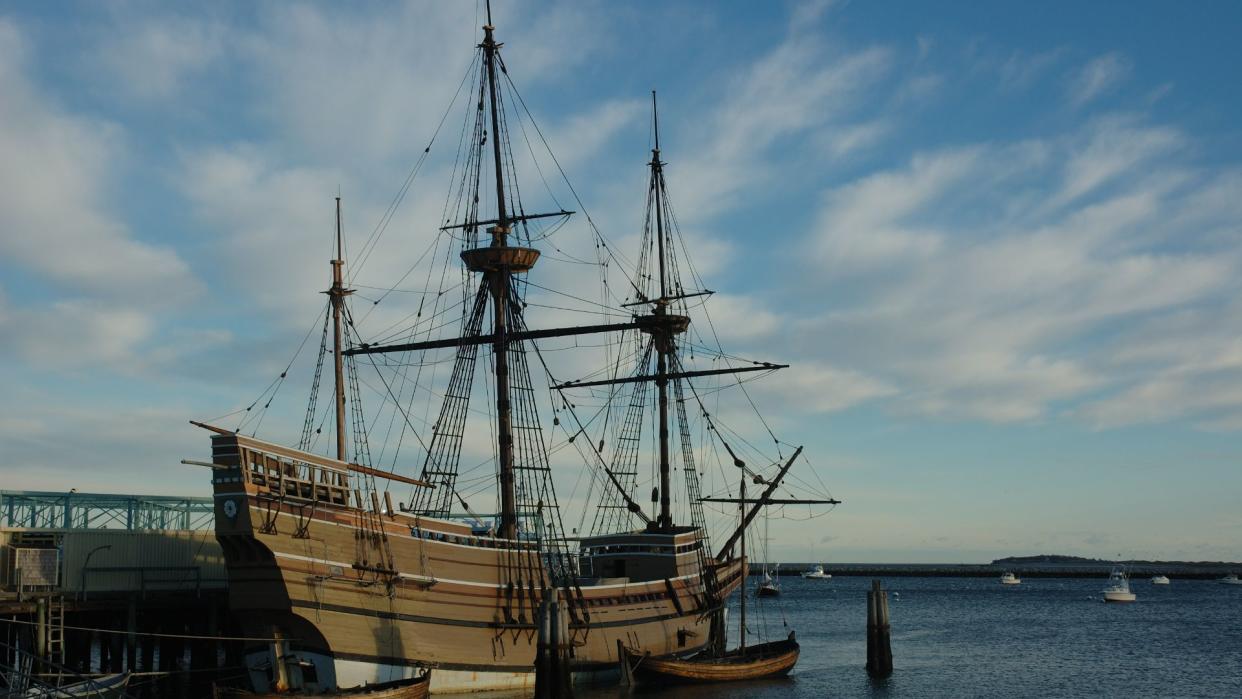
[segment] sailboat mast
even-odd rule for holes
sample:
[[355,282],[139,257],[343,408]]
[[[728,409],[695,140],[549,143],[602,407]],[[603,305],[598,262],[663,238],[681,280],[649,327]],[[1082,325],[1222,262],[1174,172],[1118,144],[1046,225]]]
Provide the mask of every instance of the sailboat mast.
[[[517,538],[516,490],[514,469],[508,360],[508,302],[511,272],[508,266],[501,265],[485,273],[488,278],[493,301],[496,398],[501,516],[499,535],[503,538]],[[496,54],[498,46],[494,39],[490,3],[488,3],[483,47],[488,81],[497,207],[497,222],[490,230],[492,237],[491,245],[495,248],[506,248],[509,226],[504,189],[504,179],[496,84]]]
[[331,261],[333,272],[333,283],[329,295],[332,307],[334,333],[333,353],[335,377],[336,455],[338,461],[346,461],[345,390],[342,349],[343,333],[342,321],[344,300],[349,293],[345,288],[343,282],[343,259],[341,197],[336,196],[336,259]]
[[[662,529],[672,528],[670,488],[669,427],[668,410],[668,356],[673,350],[672,337],[656,335],[657,365],[656,382],[658,393],[659,427],[659,513],[656,525]],[[660,295],[653,312],[657,315],[664,315],[667,303],[666,274],[662,193],[663,186],[662,167],[660,156],[656,92],[652,90],[654,147],[652,151],[651,170],[653,193],[653,201],[655,209]]]
[[742,576],[740,602],[739,637],[739,649],[744,652],[746,640],[745,636],[746,624],[746,585],[749,575],[749,563],[746,558],[746,540],[745,533],[746,519],[745,515],[746,495],[746,475],[743,470],[740,487],[739,514],[741,521],[741,546]]

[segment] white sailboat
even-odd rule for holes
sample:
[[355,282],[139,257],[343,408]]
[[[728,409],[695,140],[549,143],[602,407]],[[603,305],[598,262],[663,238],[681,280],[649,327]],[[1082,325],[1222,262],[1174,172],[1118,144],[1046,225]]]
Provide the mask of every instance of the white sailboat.
[[765,510],[764,521],[764,550],[763,579],[756,591],[757,596],[765,597],[780,596],[781,588],[775,577],[779,575],[779,564],[769,571],[770,551],[770,538],[768,534],[768,518]]
[[1106,602],[1132,602],[1136,600],[1136,596],[1130,589],[1128,577],[1122,566],[1115,566],[1112,570],[1107,584],[1103,591],[1103,597]]

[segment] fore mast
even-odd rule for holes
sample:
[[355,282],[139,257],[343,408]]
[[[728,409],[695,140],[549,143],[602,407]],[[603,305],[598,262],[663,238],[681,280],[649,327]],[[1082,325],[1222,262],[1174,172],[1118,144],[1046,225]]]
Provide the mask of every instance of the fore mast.
[[343,274],[344,261],[343,256],[341,199],[338,195],[335,200],[336,206],[336,257],[331,262],[333,273],[333,284],[327,292],[332,308],[333,330],[333,351],[335,384],[334,397],[336,432],[336,460],[346,462],[346,426],[344,364],[342,352],[343,336],[343,321],[345,300],[353,291],[344,287]]

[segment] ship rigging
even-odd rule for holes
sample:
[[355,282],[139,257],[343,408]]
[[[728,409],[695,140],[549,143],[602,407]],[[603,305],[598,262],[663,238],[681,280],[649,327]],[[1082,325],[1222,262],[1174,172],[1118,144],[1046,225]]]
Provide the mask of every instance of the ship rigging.
[[[358,269],[367,259],[435,144],[432,140],[347,276],[341,201],[336,201],[335,254],[311,391],[296,449],[258,439],[258,428],[289,368],[244,412],[236,430],[197,422],[213,432],[213,486],[220,504],[216,528],[228,561],[234,606],[262,634],[298,640],[293,650],[251,649],[252,681],[260,691],[297,685],[312,691],[409,677],[433,667],[431,689],[522,687],[531,682],[537,609],[549,598],[564,606],[572,665],[578,671],[612,668],[621,658],[621,642],[661,658],[724,650],[723,602],[742,582],[747,563],[733,549],[760,507],[771,503],[802,449],[790,453],[767,427],[777,454],[766,455],[707,407],[726,388],[746,392],[743,378],[784,368],[781,364],[740,360],[722,350],[705,308],[711,293],[694,270],[691,244],[682,235],[668,194],[654,92],[645,217],[633,262],[597,228],[536,125],[502,57],[489,7],[482,40],[456,98],[466,109],[444,208],[428,250],[357,319],[352,312]],[[543,255],[537,246],[551,246],[557,260],[600,272],[600,301],[583,303],[599,322],[529,327],[527,309],[549,307],[551,297],[584,301],[584,294],[559,291],[531,280]],[[414,313],[372,330],[371,312],[421,265],[427,277]],[[569,243],[558,242],[573,212],[555,201],[529,134],[535,134],[588,224],[588,235]],[[766,488],[759,499],[731,498],[733,476],[721,477],[724,495],[703,496],[704,458],[736,466]],[[519,132],[554,204],[547,212],[525,210],[513,140]],[[577,497],[581,521],[568,532],[553,474],[573,470],[590,473],[585,496]],[[714,554],[703,502],[728,502],[743,508],[740,525]],[[407,436],[419,444],[417,477],[397,472]],[[325,365],[332,360],[331,407],[318,407]],[[371,450],[372,429],[387,418],[388,430],[377,457]],[[395,505],[382,480],[407,485],[410,494]],[[490,492],[495,506],[481,516],[467,503]],[[379,409],[363,413],[363,387],[379,397]],[[333,419],[333,444],[319,444],[329,414]],[[705,318],[710,337],[696,331],[695,315]],[[650,455],[650,478],[642,479],[643,454]],[[304,670],[280,670],[289,656]],[[551,356],[570,349],[587,359]],[[650,506],[639,502],[650,485]],[[829,495],[812,502],[835,504]]]

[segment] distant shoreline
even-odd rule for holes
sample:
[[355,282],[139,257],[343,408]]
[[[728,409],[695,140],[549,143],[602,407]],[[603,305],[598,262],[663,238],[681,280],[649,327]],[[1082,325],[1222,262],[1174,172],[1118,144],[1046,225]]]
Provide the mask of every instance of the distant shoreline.
[[[982,564],[880,564],[858,563],[824,563],[824,572],[836,576],[901,577],[971,577],[978,578],[997,577],[1003,572],[1012,572],[1020,577],[1039,578],[1085,578],[1106,577],[1114,562],[1097,561],[1077,563],[1041,562],[1020,563],[1016,562]],[[1180,579],[1217,579],[1231,573],[1242,574],[1242,563],[1220,562],[1187,563],[1177,562],[1136,562],[1123,562],[1132,578],[1150,577],[1158,574]],[[780,563],[780,576],[798,576],[815,564],[809,563]],[[751,563],[751,575],[762,573],[762,563]]]

